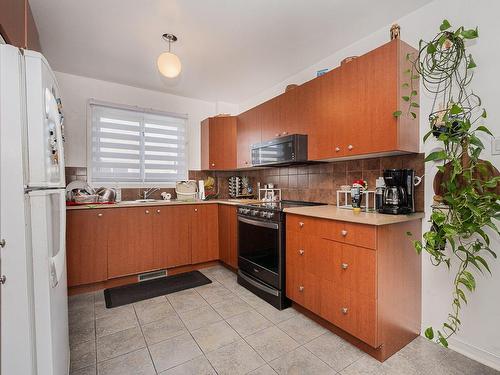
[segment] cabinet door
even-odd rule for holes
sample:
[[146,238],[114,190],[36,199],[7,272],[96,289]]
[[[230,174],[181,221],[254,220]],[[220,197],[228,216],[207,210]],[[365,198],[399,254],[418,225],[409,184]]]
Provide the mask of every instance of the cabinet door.
[[210,169],[210,117],[201,122],[200,127],[200,131],[201,153],[201,166],[202,170],[206,170]]
[[7,43],[20,47],[25,47],[25,15],[26,9],[24,0],[4,0],[0,2],[0,32]]
[[263,141],[267,141],[272,139],[277,138],[283,135],[280,122],[280,113],[281,109],[279,106],[279,97],[275,97],[263,103],[256,108],[258,112],[258,121],[260,122],[262,138]]
[[66,247],[67,245],[67,269],[68,287],[93,283],[103,281],[107,279],[107,240],[110,222],[114,209],[101,209],[99,210],[71,210],[67,212]]
[[203,204],[190,206],[190,230],[192,257],[192,262],[193,264],[215,260],[219,259],[218,219],[218,205],[214,204]]
[[346,244],[342,244],[342,258],[341,262],[336,264],[336,273],[340,270],[342,286],[346,288],[350,289],[359,294],[365,295],[375,299],[376,297],[376,282],[375,278],[376,258],[376,254],[375,250],[367,249]]
[[122,208],[113,210],[113,215],[108,229],[108,278],[130,275],[153,270],[155,269],[155,260],[153,234],[153,223],[154,207],[135,207],[131,208]]
[[191,248],[189,232],[190,216],[190,208],[185,206],[175,206],[169,207],[166,206],[162,207],[154,208],[153,232],[154,246],[154,268],[168,268],[191,264]]
[[254,108],[245,112],[238,116],[237,129],[237,167],[240,168],[251,167],[251,151],[250,147],[252,144],[261,142],[261,127],[258,118],[258,110]]
[[236,117],[216,117],[210,119],[209,134],[209,169],[218,170],[236,169]]
[[219,240],[219,253],[220,260],[234,268],[238,268],[237,236],[237,206],[219,205],[218,210]]
[[299,103],[299,89],[296,88],[284,93],[278,97],[279,115],[280,132],[282,136],[294,134],[307,134],[308,130],[306,125],[300,122],[299,115],[300,111],[298,103]]

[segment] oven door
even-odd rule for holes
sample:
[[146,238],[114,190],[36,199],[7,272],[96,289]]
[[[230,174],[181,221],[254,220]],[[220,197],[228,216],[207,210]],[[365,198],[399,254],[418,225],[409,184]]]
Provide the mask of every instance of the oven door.
[[240,270],[261,281],[278,289],[281,289],[280,270],[282,259],[281,253],[283,240],[281,234],[281,223],[270,222],[239,216],[238,217],[238,253],[239,251],[238,265]]

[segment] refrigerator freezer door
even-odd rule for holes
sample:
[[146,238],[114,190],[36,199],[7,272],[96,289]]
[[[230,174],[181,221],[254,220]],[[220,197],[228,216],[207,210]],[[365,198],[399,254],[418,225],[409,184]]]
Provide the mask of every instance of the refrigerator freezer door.
[[58,89],[55,77],[46,60],[41,54],[31,51],[24,51],[26,83],[27,133],[28,173],[26,185],[31,188],[56,188],[65,186],[64,155],[62,125],[62,117],[59,111],[58,101],[59,97]]
[[34,190],[28,193],[31,216],[31,237],[33,257],[35,316],[36,350],[38,373],[43,374],[64,375],[68,373],[69,353],[67,295],[65,234],[66,217],[65,206],[65,189]]

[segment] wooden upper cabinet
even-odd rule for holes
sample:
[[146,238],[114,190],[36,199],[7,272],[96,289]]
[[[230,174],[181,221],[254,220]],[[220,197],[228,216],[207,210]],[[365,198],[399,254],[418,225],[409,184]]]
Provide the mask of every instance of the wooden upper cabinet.
[[38,33],[28,0],[2,0],[0,3],[0,33],[7,43],[8,43],[21,48],[25,48],[37,51],[41,51]]
[[238,116],[237,129],[237,167],[240,168],[250,167],[252,165],[251,160],[251,145],[262,141],[261,133],[261,124],[259,121],[259,116],[258,111],[254,109],[251,109]]
[[111,278],[135,274],[156,269],[155,264],[155,256],[153,244],[153,223],[154,207],[133,207],[129,208],[110,209],[110,223],[107,228],[108,232],[108,278]]
[[282,131],[281,128],[279,118],[281,110],[279,101],[279,97],[275,97],[263,103],[252,110],[257,112],[257,116],[261,129],[261,133],[262,141],[267,141],[281,136]]
[[219,256],[220,260],[235,269],[238,268],[237,238],[237,207],[226,205],[219,205],[218,210],[219,240]]
[[218,222],[218,205],[214,204],[202,204],[198,205],[190,205],[190,226],[191,250],[192,262],[193,264],[215,260],[219,259],[219,245]]
[[232,115],[227,117],[213,117],[205,119],[201,124],[201,160],[203,170],[230,170],[236,168],[236,154],[237,140],[236,136],[237,118]]
[[151,207],[153,214],[153,237],[154,259],[154,268],[161,269],[191,264],[191,246],[189,233],[190,217],[191,209],[186,206],[181,205],[169,207],[167,206],[155,207]]
[[103,281],[107,279],[107,251],[109,227],[111,223],[112,210],[104,209],[98,210],[75,210],[67,212],[67,227],[66,234],[68,287],[93,283]]

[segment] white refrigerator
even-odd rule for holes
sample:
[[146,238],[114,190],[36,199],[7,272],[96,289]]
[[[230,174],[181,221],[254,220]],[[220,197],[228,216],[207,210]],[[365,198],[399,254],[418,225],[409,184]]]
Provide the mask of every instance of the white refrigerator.
[[38,53],[0,44],[0,241],[0,283],[0,296],[1,374],[46,375],[63,375],[69,372],[69,347],[67,298],[65,231],[65,182],[62,117],[57,84],[53,73],[44,57]]

